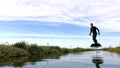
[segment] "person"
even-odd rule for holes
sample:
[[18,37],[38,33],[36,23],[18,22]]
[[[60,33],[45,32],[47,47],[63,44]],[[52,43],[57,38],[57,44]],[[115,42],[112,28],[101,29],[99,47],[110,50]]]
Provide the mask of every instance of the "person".
[[93,26],[93,23],[90,23],[91,28],[90,29],[90,35],[89,33],[90,37],[92,33],[92,38],[95,44],[97,44],[98,43],[96,38],[98,33],[99,36],[100,34],[100,33],[99,29],[95,26]]

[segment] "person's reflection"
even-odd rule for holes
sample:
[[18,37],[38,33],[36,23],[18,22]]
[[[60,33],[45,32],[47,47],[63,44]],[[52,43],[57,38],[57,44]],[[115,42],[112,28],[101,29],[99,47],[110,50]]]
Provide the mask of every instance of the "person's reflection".
[[96,68],[100,68],[100,64],[104,63],[103,62],[103,58],[101,57],[96,57],[98,56],[94,57],[93,56],[92,61],[96,66]]
[[99,64],[96,64],[96,68],[100,68]]

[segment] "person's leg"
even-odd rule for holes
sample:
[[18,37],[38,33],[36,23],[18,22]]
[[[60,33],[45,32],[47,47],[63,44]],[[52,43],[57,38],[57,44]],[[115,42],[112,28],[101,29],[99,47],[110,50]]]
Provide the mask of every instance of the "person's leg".
[[94,43],[97,43],[97,38],[96,40],[97,34],[93,34],[93,39]]

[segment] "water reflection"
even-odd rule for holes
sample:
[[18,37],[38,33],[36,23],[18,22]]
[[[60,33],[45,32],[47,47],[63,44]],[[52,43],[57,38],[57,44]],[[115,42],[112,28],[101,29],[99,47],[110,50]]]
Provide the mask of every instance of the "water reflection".
[[63,56],[62,54],[62,56],[58,55],[54,56],[56,55],[46,56],[48,55],[44,56],[38,56],[40,57],[36,56],[27,57],[11,58],[3,59],[2,57],[0,60],[0,68],[120,68],[120,56],[118,54],[114,53],[113,52],[111,56],[111,52],[104,51],[100,51],[100,53],[95,51],[87,51],[85,52],[78,53],[72,54],[68,54]]
[[0,59],[0,67],[5,66],[9,66],[18,67],[22,67],[26,64],[24,63],[30,62],[31,65],[35,65],[37,61],[38,62],[45,61],[44,59],[50,59],[48,58],[53,59],[59,59],[60,55],[47,55],[43,56],[31,56],[27,57],[29,56],[24,57],[20,57],[16,58],[18,57],[14,58],[16,57],[12,58],[8,58]]
[[96,54],[93,58],[92,56],[92,62],[95,64],[96,68],[100,68],[100,63],[101,65],[104,61],[103,62],[103,57],[102,57],[99,55],[97,54],[101,53],[96,51],[95,55]]
[[96,68],[100,68],[100,64],[104,63],[103,62],[103,61],[102,57],[94,57],[93,56],[92,61],[96,66]]
[[28,58],[26,57],[20,57],[18,58],[12,58],[0,59],[0,66],[10,66],[19,67],[23,66],[26,61],[24,61]]

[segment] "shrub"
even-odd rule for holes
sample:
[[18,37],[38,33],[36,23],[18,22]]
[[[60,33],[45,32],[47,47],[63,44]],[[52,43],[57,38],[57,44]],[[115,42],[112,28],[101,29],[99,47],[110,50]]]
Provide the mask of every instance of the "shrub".
[[61,50],[60,47],[56,46],[50,46],[50,49],[55,49],[60,51]]
[[20,41],[22,42],[18,42],[14,44],[13,45],[13,46],[19,48],[26,49],[27,43],[24,41]]
[[50,52],[47,53],[52,54],[60,54],[60,51],[54,48],[48,51]]
[[61,52],[61,51],[60,47],[56,46],[40,46],[43,50],[45,55],[46,54],[57,54]]
[[29,46],[28,51],[30,54],[31,55],[39,55],[39,56],[43,54],[43,50],[40,46],[39,48],[36,44],[31,44],[31,46]]
[[50,46],[48,52],[48,54],[60,54],[61,52],[61,51],[60,47],[56,46]]
[[66,48],[61,48],[61,52],[64,53],[62,54],[69,53],[69,50]]
[[85,50],[82,48],[75,48],[71,51],[76,52],[80,52]]
[[18,57],[27,55],[28,53],[23,49],[18,48],[10,46],[0,46],[0,58],[4,58],[13,57]]

